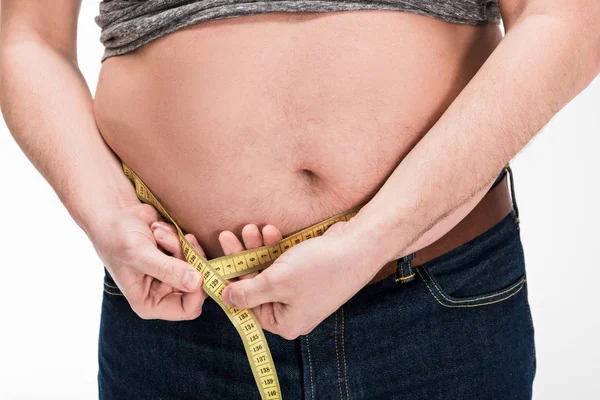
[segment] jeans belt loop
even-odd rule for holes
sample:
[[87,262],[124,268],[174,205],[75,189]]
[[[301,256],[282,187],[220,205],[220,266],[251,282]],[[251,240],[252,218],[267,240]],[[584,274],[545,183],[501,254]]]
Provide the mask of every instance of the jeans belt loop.
[[396,268],[395,281],[398,283],[407,283],[415,279],[415,272],[412,266],[412,259],[416,257],[416,253],[414,251],[413,253],[398,259],[396,264]]
[[520,223],[519,214],[519,210],[517,204],[514,185],[514,178],[512,169],[509,162],[504,168],[506,171],[509,179],[510,197],[511,195],[512,207],[511,212],[518,229],[519,229]]

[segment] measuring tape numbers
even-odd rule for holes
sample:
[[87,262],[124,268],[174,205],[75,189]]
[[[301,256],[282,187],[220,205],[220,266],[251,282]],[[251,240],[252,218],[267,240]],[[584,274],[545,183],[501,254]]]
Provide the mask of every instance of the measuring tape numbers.
[[227,280],[267,268],[282,254],[293,246],[311,238],[323,235],[328,228],[337,222],[346,221],[356,215],[361,206],[349,210],[293,234],[274,244],[244,251],[229,255],[209,260],[202,256],[187,240],[183,231],[141,179],[132,169],[122,162],[122,166],[125,176],[134,184],[138,200],[151,205],[167,220],[175,226],[181,243],[185,260],[203,275],[203,288],[206,292],[224,311],[240,336],[259,392],[262,400],[282,400],[280,386],[272,356],[263,331],[254,313],[249,309],[237,309],[226,305],[222,298],[222,291],[228,284]]

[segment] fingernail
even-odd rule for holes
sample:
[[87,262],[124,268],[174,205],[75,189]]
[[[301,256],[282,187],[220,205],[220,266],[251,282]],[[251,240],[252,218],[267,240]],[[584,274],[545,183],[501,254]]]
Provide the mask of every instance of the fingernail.
[[167,228],[168,225],[165,223],[161,221],[156,221],[152,223],[151,226],[152,229]]
[[166,236],[165,235],[166,232],[162,229],[159,227],[154,230],[154,236],[159,239],[165,239]]
[[192,290],[196,289],[200,280],[200,274],[197,272],[191,271],[187,271],[184,275],[183,279],[182,280],[182,285],[188,289]]

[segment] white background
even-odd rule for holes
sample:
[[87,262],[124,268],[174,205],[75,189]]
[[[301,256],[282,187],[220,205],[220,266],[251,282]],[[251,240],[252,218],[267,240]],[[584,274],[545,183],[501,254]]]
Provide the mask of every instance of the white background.
[[[600,399],[600,312],[600,291],[597,287],[600,263],[598,226],[600,218],[600,76],[587,89],[555,116],[539,135],[511,162],[515,176],[515,190],[521,218],[521,232],[527,264],[530,299],[536,332],[538,365],[534,391],[534,399]],[[14,142],[4,123],[0,120],[0,170],[2,223],[0,231],[0,399],[96,399],[97,340],[102,292],[102,265],[86,236],[72,220],[50,187],[37,172]],[[83,1],[79,30],[79,53],[80,67],[91,89],[96,86],[102,48],[98,40],[99,30],[93,21],[97,11],[97,1]]]

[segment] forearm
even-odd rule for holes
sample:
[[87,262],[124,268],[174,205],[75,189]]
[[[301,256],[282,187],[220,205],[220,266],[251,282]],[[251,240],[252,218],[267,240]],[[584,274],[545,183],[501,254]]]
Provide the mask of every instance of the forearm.
[[118,159],[103,140],[99,133],[94,120],[92,97],[75,63],[40,40],[11,41],[10,36],[4,36],[0,48],[0,103],[5,120],[13,137],[31,162],[49,183],[78,225],[88,233],[88,227],[107,207],[122,205],[135,201],[135,194],[130,183],[123,175]]
[[380,263],[406,255],[423,247],[445,234],[473,208],[506,164],[538,133],[554,114],[586,87],[598,73],[600,68],[600,36],[595,28],[573,19],[524,12],[474,77],[425,136],[402,161],[380,190],[352,221],[352,231],[359,237],[370,237],[368,244],[373,254],[378,254]]

